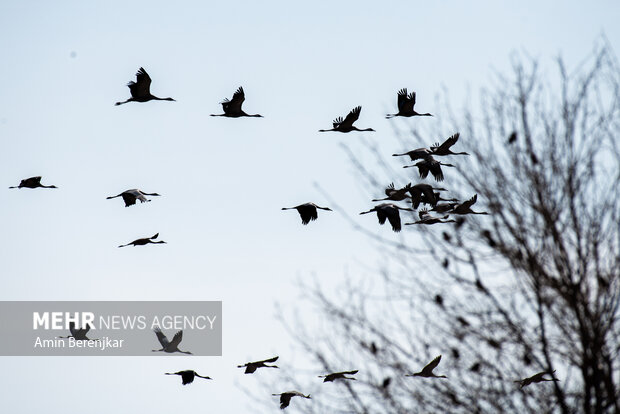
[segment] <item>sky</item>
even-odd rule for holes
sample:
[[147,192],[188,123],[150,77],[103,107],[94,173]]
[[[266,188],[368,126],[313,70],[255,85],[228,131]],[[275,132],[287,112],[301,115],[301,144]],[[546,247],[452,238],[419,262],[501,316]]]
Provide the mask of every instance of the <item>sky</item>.
[[[345,273],[367,272],[382,259],[376,245],[353,228],[340,212],[319,212],[319,220],[303,227],[296,212],[280,210],[310,201],[329,207],[325,193],[352,217],[372,206],[370,199],[382,195],[361,187],[341,143],[354,148],[366,139],[387,153],[410,149],[398,147],[391,124],[407,127],[435,119],[385,120],[384,115],[395,110],[397,90],[404,87],[417,91],[417,110],[442,115],[436,98],[445,88],[457,106],[490,81],[493,71],[506,72],[515,51],[548,61],[562,54],[569,67],[579,64],[603,33],[617,53],[620,46],[620,2],[595,2],[396,1],[386,2],[175,2],[150,0],[129,2],[9,1],[0,2],[0,219],[0,300],[223,300],[223,357],[1,357],[3,407],[13,413],[87,411],[94,414],[111,412],[157,412],[201,408],[216,412],[255,413],[280,412],[274,397],[273,410],[257,404],[244,390],[264,392],[259,383],[278,379],[276,370],[246,377],[235,365],[280,354],[280,365],[301,363],[289,336],[276,318],[276,302],[284,312],[292,312],[304,297],[298,282],[314,278],[335,292]],[[130,97],[127,85],[141,65],[151,74],[153,95],[176,98],[176,102],[131,103],[116,108],[113,103]],[[263,114],[264,118],[233,119],[208,117],[240,86],[245,87],[245,112]],[[359,104],[363,107],[357,127],[373,127],[377,133],[317,133]],[[131,187],[161,194],[150,203],[124,208],[121,199],[105,200]],[[162,373],[191,368],[216,380],[184,387]],[[368,215],[353,218],[363,227],[395,241],[416,236],[409,231],[397,235]],[[57,184],[58,190],[1,190],[35,175],[42,175],[44,184]],[[156,233],[169,244],[120,249],[115,246]]]

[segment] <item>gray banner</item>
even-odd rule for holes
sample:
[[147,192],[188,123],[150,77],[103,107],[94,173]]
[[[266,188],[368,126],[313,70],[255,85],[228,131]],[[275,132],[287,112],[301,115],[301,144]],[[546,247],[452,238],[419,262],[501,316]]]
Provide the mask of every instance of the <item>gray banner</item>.
[[71,301],[57,302],[1,301],[0,306],[0,331],[4,335],[0,345],[0,356],[142,356],[177,355],[222,356],[222,301],[184,301],[180,302],[166,301],[99,301],[85,302]]

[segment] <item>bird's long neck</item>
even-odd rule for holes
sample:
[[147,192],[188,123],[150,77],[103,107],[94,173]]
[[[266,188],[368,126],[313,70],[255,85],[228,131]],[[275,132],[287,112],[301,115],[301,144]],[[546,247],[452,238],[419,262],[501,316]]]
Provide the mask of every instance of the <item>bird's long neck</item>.
[[414,113],[418,116],[433,116],[432,114],[428,113],[422,113],[424,114],[418,113]]
[[157,193],[142,193],[143,195],[154,196],[161,196]]
[[335,131],[337,130],[333,128],[332,129],[324,130],[326,129],[321,129],[317,132],[326,132]]
[[226,114],[210,114],[210,116],[215,116],[213,117],[222,116],[226,116]]
[[258,114],[245,114],[245,116],[250,117],[263,117],[262,115]]
[[116,106],[117,106],[128,103],[129,102],[131,102],[135,99],[132,97],[130,98],[125,101],[116,102],[115,105]]
[[175,101],[174,99],[170,97],[164,98],[162,98],[151,95],[151,98],[154,100],[160,100],[171,101]]
[[48,186],[44,185],[40,185],[41,188],[58,188],[54,185],[50,185]]

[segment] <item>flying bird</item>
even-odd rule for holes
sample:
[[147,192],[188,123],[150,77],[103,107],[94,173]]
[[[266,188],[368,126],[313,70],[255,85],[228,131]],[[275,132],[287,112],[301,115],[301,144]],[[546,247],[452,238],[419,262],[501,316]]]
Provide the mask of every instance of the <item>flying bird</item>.
[[115,103],[116,106],[131,102],[147,102],[151,100],[157,100],[176,101],[172,98],[160,98],[153,95],[150,92],[151,79],[147,72],[141,66],[136,73],[136,81],[130,81],[127,85],[129,88],[132,96],[125,101]]
[[120,194],[113,196],[106,197],[106,199],[111,199],[121,197],[125,203],[125,208],[135,204],[138,199],[142,203],[152,201],[148,199],[144,196],[161,196],[157,193],[147,193],[142,191],[138,189],[131,189],[125,191]]
[[432,174],[436,181],[440,182],[444,180],[443,170],[442,172],[441,166],[455,167],[454,165],[447,163],[443,163],[434,159],[433,157],[429,155],[414,165],[404,166],[403,168],[417,167],[419,171],[420,178],[424,179],[428,176],[429,172]]
[[53,185],[45,186],[47,185],[42,185],[41,182],[42,177],[41,176],[37,176],[21,180],[19,185],[17,186],[13,186],[9,187],[9,189],[18,188],[32,188],[30,189],[39,188],[58,188],[54,185]]
[[439,376],[433,373],[433,370],[437,367],[440,362],[441,358],[441,354],[429,363],[419,372],[412,374],[408,374],[404,376],[419,376],[429,378],[448,378],[444,375]]
[[156,233],[155,235],[151,237],[138,239],[131,242],[127,244],[118,246],[119,248],[124,247],[131,246],[129,245],[138,246],[142,246],[148,244],[164,244],[167,242],[163,241],[152,241],[158,238],[159,234],[160,233]]
[[239,87],[233,95],[232,99],[225,98],[221,103],[224,113],[222,114],[211,114],[211,116],[220,116],[236,118],[241,117],[263,117],[259,114],[249,114],[245,113],[242,109],[242,105],[245,100],[245,96],[244,92],[243,87]]
[[449,149],[459,140],[460,133],[456,133],[445,140],[442,144],[436,143],[429,148],[424,147],[415,149],[404,153],[398,154],[391,154],[394,156],[409,156],[412,161],[419,159],[425,159],[430,156],[435,155],[439,156],[452,155],[470,155],[465,152],[454,153]]
[[[87,340],[85,341],[91,340],[86,336],[89,331],[91,327],[87,322],[86,326],[76,330],[75,323],[70,321],[69,325],[69,329],[71,334],[65,337],[61,336],[58,338],[73,338],[77,341],[78,341]],[[100,339],[93,339],[94,341],[98,341]]]
[[412,203],[412,208],[417,209],[421,203],[429,204],[433,206],[437,204],[438,198],[439,193],[436,193],[435,190],[440,191],[446,191],[446,189],[441,187],[434,188],[434,187],[428,184],[421,183],[409,187],[408,191],[411,197]]
[[434,217],[429,215],[427,210],[420,210],[419,215],[420,220],[413,222],[409,223],[405,223],[405,225],[425,224],[428,225],[440,223],[456,222],[457,221],[452,219],[450,220],[445,220],[450,216],[446,215],[442,217]]
[[389,203],[382,203],[365,212],[361,212],[360,215],[367,214],[372,212],[376,212],[380,224],[383,225],[387,219],[390,223],[394,232],[401,232],[401,222],[399,212],[399,210],[414,211],[409,208],[405,208]]
[[423,159],[431,155],[432,155],[432,153],[431,149],[427,148],[418,148],[404,153],[398,154],[392,154],[392,156],[409,156],[411,161],[414,161],[419,159]]
[[451,147],[456,144],[461,134],[457,132],[445,140],[442,144],[436,143],[430,148],[432,155],[442,156],[451,155],[470,155],[466,152],[460,152],[456,153],[451,151]]
[[165,375],[177,375],[181,376],[182,381],[182,385],[186,385],[191,383],[193,382],[195,377],[211,380],[212,380],[212,378],[207,376],[202,376],[192,370],[183,370],[185,371],[180,371],[173,373],[165,373]]
[[309,202],[309,203],[302,204],[294,207],[286,208],[282,208],[282,210],[287,210],[296,209],[301,217],[303,225],[307,225],[310,221],[314,221],[318,218],[318,214],[317,209],[327,210],[328,211],[333,211],[327,207],[321,207],[313,203]]
[[349,113],[344,119],[341,117],[336,118],[333,122],[333,128],[326,130],[322,129],[318,132],[325,132],[334,131],[346,133],[353,131],[370,131],[374,132],[374,129],[370,128],[363,129],[359,129],[352,124],[358,120],[361,110],[361,106],[357,106],[349,112]]
[[182,351],[178,349],[178,346],[182,340],[183,332],[182,330],[179,330],[174,336],[171,343],[163,333],[159,327],[155,327],[154,331],[160,344],[161,344],[162,348],[158,350],[152,350],[152,352],[161,352],[172,353],[177,352],[191,355],[192,353],[188,351]]
[[398,116],[406,117],[419,116],[433,116],[429,113],[419,113],[414,110],[414,108],[416,101],[416,93],[412,92],[408,94],[406,88],[402,88],[398,93],[397,105],[398,107],[398,113],[394,114],[387,114],[385,118],[392,118]]
[[[561,381],[558,379],[554,378],[555,369],[550,372],[546,371],[540,372],[530,377],[519,380],[513,381],[520,384],[520,389],[533,383],[537,383],[547,381]],[[550,379],[544,377],[547,373],[553,377]]]
[[457,205],[452,209],[451,213],[454,214],[464,215],[469,214],[480,214],[487,215],[490,213],[484,212],[476,212],[471,210],[471,206],[475,204],[477,200],[477,193],[473,197],[466,201]]
[[237,368],[246,368],[244,374],[251,374],[255,372],[259,368],[264,368],[262,367],[271,368],[280,368],[275,365],[267,365],[267,363],[272,363],[276,361],[280,357],[276,356],[269,359],[258,361],[248,362],[243,365],[238,365]]
[[325,375],[317,376],[320,378],[324,378],[323,382],[332,382],[335,380],[356,380],[356,378],[350,377],[345,376],[348,375],[353,375],[359,372],[357,371],[359,370],[355,370],[351,371],[346,371],[342,372],[330,373]]
[[308,399],[312,398],[309,396],[311,395],[305,395],[300,392],[296,391],[288,391],[283,393],[275,394],[271,394],[274,396],[280,396],[280,409],[285,409],[290,403],[291,398],[295,397],[296,396]]
[[455,207],[460,203],[456,202],[449,202],[451,203],[446,203],[438,204],[432,207],[431,211],[434,211],[440,214],[451,213]]
[[373,202],[380,201],[388,200],[397,201],[401,201],[409,198],[408,193],[411,187],[411,183],[409,183],[404,187],[397,190],[392,182],[385,190],[386,198],[378,199],[372,199]]

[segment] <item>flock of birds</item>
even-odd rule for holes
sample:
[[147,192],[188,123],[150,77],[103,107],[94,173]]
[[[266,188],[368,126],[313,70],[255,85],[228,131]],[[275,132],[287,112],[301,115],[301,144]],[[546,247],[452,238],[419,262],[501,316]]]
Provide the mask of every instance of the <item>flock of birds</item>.
[[[403,207],[393,203],[381,203],[366,211],[359,213],[363,215],[375,212],[381,225],[388,220],[394,232],[401,232],[400,210],[414,212],[423,204],[425,208],[418,210],[418,221],[403,223],[407,225],[449,223],[454,222],[459,223],[463,220],[450,219],[450,215],[489,214],[485,212],[472,211],[472,207],[477,201],[476,194],[466,201],[460,202],[454,198],[442,198],[441,191],[448,191],[442,187],[435,187],[427,183],[409,184],[397,189],[392,182],[385,190],[386,198],[374,199],[372,201],[410,202],[411,207]],[[437,183],[444,181],[443,167],[455,167],[455,165],[438,161],[435,157],[455,155],[470,155],[465,152],[454,152],[450,149],[459,141],[459,133],[455,133],[441,144],[437,143],[427,148],[419,148],[392,156],[407,156],[416,164],[404,166],[404,168],[417,168],[421,179],[426,178],[430,173]],[[116,102],[117,106],[132,102],[147,102],[152,100],[175,101],[172,97],[162,98],[152,95],[150,91],[151,79],[147,72],[141,67],[136,74],[136,80],[128,83],[131,95],[127,100]],[[230,99],[225,99],[221,102],[223,113],[210,115],[234,118],[245,117],[263,117],[259,114],[248,114],[241,109],[246,96],[243,88],[239,87]],[[388,114],[385,118],[424,116],[434,116],[429,113],[419,113],[414,109],[416,101],[416,93],[403,88],[398,93],[397,101],[398,113]],[[339,117],[334,120],[331,129],[320,129],[319,133],[331,131],[345,133],[356,131],[375,132],[372,128],[359,129],[354,124],[361,114],[361,105],[351,110],[345,118]],[[179,330],[170,342],[158,327],[154,331],[162,348],[152,351],[157,352],[192,354],[178,349],[184,333]],[[298,210],[303,226],[318,218],[318,209],[332,211],[332,209],[309,202],[292,207],[286,207],[281,210]],[[149,193],[136,189],[131,189],[106,199],[122,198],[126,207],[135,205],[138,200],[142,203],[152,201],[146,197],[161,196],[157,193]],[[406,376],[430,378],[448,378],[444,375],[436,375],[433,371],[440,363],[441,355],[439,355],[418,372]],[[276,361],[280,357],[276,356],[265,360],[249,362],[237,367],[245,369],[245,374],[252,374],[259,368],[280,368],[275,365],[267,365]],[[554,372],[543,371],[527,378],[517,380],[521,388],[531,384],[546,381],[560,381],[553,377]],[[330,373],[319,376],[325,382],[353,380],[357,370]],[[40,176],[22,179],[19,185],[8,188],[58,188],[54,185],[42,185]],[[193,370],[184,370],[164,375],[180,375],[183,386],[192,383],[196,377],[211,380],[209,376],[201,376]],[[286,408],[293,397],[312,398],[298,391],[287,391],[271,395],[280,396],[280,409]],[[158,233],[153,236],[139,239],[117,247],[142,246],[149,244],[164,244]],[[87,340],[88,328],[77,329],[70,325],[71,336],[76,340]],[[512,134],[509,142],[516,140],[516,135]],[[545,378],[548,373],[553,378]]]

